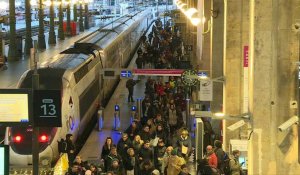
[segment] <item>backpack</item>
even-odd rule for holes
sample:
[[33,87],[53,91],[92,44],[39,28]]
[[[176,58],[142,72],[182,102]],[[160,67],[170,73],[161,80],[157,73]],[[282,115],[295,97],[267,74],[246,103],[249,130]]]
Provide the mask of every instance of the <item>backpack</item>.
[[224,174],[226,175],[230,175],[231,173],[230,163],[230,159],[227,153],[225,151],[224,154]]
[[56,142],[58,142],[58,149],[59,153],[67,153],[67,144],[66,140],[62,139],[61,140]]

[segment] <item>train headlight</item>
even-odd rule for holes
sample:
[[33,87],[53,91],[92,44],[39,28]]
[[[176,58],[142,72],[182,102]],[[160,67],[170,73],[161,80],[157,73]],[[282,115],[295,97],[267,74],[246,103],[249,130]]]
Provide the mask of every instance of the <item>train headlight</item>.
[[40,142],[44,143],[49,141],[49,139],[47,135],[43,134],[44,135],[40,135],[39,139],[39,143]]
[[14,140],[14,142],[20,143],[22,140],[22,136],[20,135],[16,135],[13,140]]

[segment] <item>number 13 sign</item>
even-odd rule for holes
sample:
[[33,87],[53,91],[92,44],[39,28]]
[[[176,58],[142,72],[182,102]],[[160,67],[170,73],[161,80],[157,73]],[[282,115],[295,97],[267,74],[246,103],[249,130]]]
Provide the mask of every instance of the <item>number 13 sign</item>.
[[34,118],[33,120],[34,126],[41,127],[61,127],[62,124],[61,119],[61,94],[60,90],[35,90],[34,93]]

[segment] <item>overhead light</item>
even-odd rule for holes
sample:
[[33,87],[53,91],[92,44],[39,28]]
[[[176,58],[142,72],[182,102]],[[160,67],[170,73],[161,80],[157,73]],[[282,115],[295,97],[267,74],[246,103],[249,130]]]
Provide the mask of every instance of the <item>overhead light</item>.
[[199,18],[191,18],[191,21],[192,25],[197,26],[198,26],[201,21],[201,19]]
[[250,113],[245,113],[235,116],[225,115],[227,114],[221,113],[213,113],[209,111],[195,111],[195,114],[201,117],[209,117],[215,119],[220,119],[224,120],[222,119],[229,120],[247,120],[247,121],[251,120]]
[[197,26],[200,24],[201,20],[202,19],[198,16],[200,16],[198,12],[195,12],[197,13],[193,13],[190,17],[190,20],[192,24],[192,25]]
[[190,19],[192,16],[194,14],[198,12],[197,9],[193,8],[189,8],[185,13],[186,16],[188,16],[186,17]]
[[33,6],[37,6],[37,1],[35,0],[30,0],[30,5]]
[[215,115],[217,117],[224,117],[226,115],[223,113],[216,113],[212,114]]
[[179,8],[180,9],[181,9],[188,6],[187,5],[186,3],[182,3],[178,6]]
[[48,0],[43,3],[47,6],[51,6],[51,4],[52,4],[50,0]]

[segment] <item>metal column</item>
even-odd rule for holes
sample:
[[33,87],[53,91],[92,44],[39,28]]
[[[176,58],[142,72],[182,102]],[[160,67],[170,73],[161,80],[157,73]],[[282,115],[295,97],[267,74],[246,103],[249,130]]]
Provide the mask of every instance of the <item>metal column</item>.
[[119,131],[120,129],[120,123],[121,125],[120,120],[120,108],[118,104],[116,104],[114,108],[114,126],[113,130],[115,131]]
[[137,117],[138,115],[137,119],[140,121],[142,117],[142,100],[143,99],[139,98],[137,100],[137,113],[138,111]]

